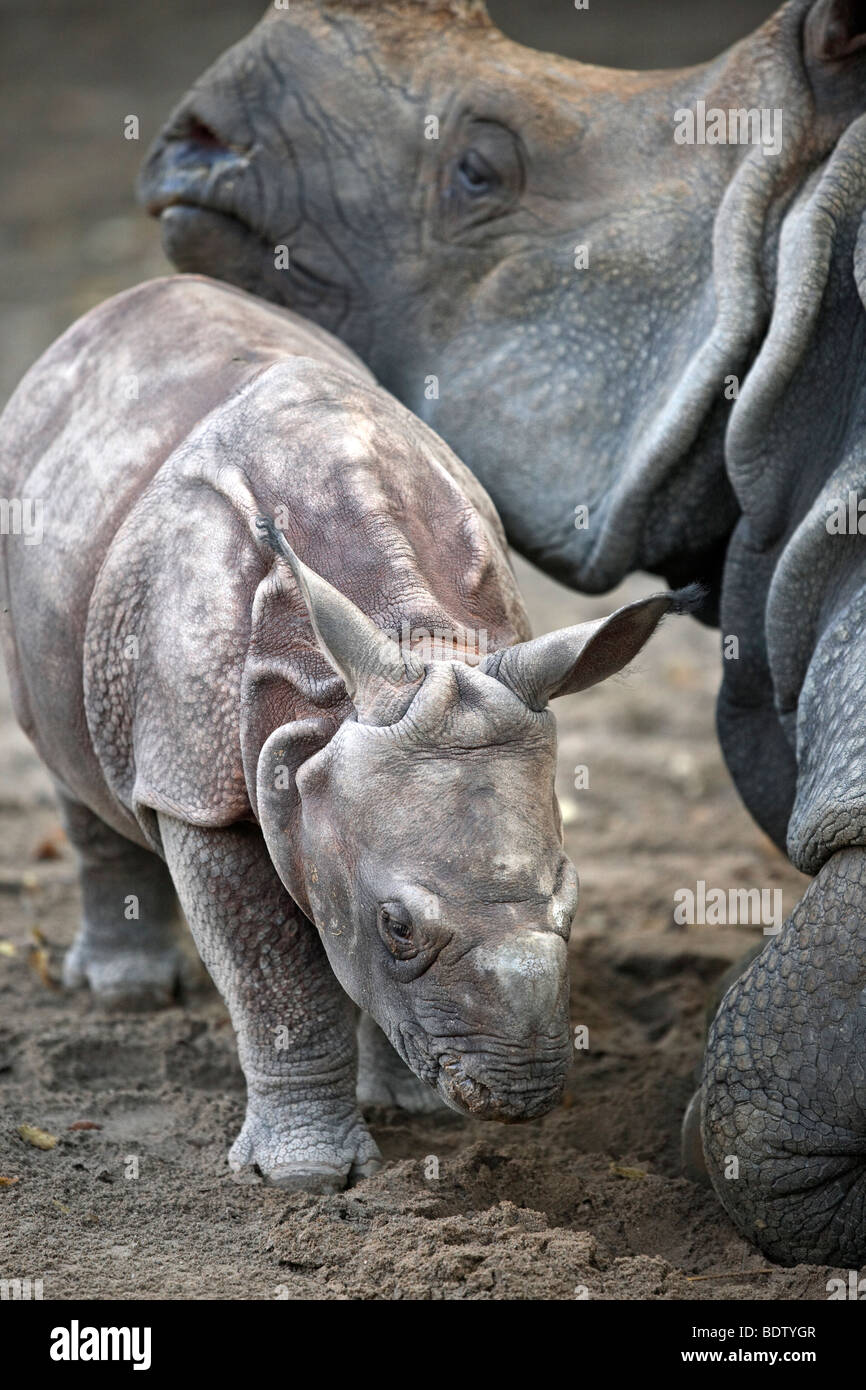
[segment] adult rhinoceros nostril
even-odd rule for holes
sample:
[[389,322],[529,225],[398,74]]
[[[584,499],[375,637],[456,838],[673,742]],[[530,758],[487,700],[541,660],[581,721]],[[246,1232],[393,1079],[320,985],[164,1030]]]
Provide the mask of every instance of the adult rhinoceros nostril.
[[235,212],[233,191],[236,180],[248,170],[249,151],[223,138],[212,126],[195,116],[185,115],[174,124],[153,147],[139,178],[139,197],[151,215],[160,216],[169,208],[177,205],[207,208],[231,214]]
[[180,115],[163,133],[162,144],[167,147],[177,144],[182,146],[195,147],[201,151],[209,151],[222,152],[242,157],[249,154],[250,146],[231,139],[221,133],[215,125],[194,111],[188,110]]
[[205,149],[214,148],[223,149],[228,148],[212,128],[194,116],[188,116],[182,138]]

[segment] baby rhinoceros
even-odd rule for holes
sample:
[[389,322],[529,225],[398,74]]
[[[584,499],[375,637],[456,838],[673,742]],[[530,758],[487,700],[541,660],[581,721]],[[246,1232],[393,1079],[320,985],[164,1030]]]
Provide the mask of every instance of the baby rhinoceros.
[[498,520],[487,494],[436,435],[381,389],[348,348],[290,313],[200,276],[178,276],[139,286],[86,315],[29,371],[7,409],[0,430],[2,495],[42,504],[43,534],[4,536],[5,644],[17,716],[53,775],[81,871],[83,923],[65,964],[67,984],[87,984],[106,1004],[166,1003],[177,981],[176,899],[232,1016],[248,1090],[246,1120],[228,1159],[286,1187],[336,1190],[380,1163],[358,1101],[413,1104],[440,1096],[455,1109],[504,1122],[535,1118],[557,1104],[570,1056],[566,946],[577,897],[576,872],[564,855],[554,784],[555,724],[547,699],[591,686],[631,661],[677,596],[659,594],[598,620],[531,640]]

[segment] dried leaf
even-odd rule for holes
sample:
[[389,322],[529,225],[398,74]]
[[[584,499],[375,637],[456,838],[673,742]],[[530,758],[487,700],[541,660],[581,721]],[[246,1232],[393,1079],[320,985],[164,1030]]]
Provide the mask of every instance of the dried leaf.
[[0,940],[0,956],[9,957],[14,957],[17,953],[17,945],[11,941],[3,939],[5,940]]
[[18,1126],[18,1133],[21,1138],[33,1146],[43,1150],[52,1150],[58,1142],[57,1137],[37,1127],[26,1123]]
[[30,947],[29,956],[29,964],[34,970],[43,986],[56,992],[60,987],[58,982],[52,975],[50,969],[50,956],[44,946]]
[[70,1131],[101,1130],[102,1126],[98,1123],[87,1120],[79,1120],[66,1127]]
[[0,873],[0,893],[26,893],[39,891],[40,886],[38,876],[31,872],[24,872],[2,869]]
[[0,1176],[0,1188],[6,1188],[16,1184],[19,1182],[19,1177],[15,1176],[10,1177],[4,1176]]
[[70,1214],[70,1208],[66,1206],[61,1203],[56,1199],[52,1199],[52,1203],[62,1212],[67,1215]]
[[610,1171],[617,1176],[635,1180],[644,1178],[648,1175],[645,1170],[633,1167],[624,1166],[612,1161],[610,1165]]

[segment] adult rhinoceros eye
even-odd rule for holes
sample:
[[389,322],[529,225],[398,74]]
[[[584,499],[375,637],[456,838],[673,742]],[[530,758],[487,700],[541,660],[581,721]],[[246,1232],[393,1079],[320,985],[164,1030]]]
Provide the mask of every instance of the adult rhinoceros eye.
[[444,166],[445,174],[442,190],[442,208],[451,234],[474,229],[507,213],[521,194],[524,183],[523,162],[519,144],[514,134],[504,126],[494,121],[475,119],[463,123],[456,142]]
[[499,184],[496,172],[484,157],[474,149],[468,149],[458,161],[456,173],[463,190],[471,196],[480,197],[490,192]]

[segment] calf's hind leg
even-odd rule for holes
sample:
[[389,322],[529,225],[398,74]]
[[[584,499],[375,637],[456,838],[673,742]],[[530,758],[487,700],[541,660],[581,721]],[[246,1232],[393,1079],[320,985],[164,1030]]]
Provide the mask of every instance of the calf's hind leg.
[[353,1005],[334,976],[315,928],[292,900],[276,874],[258,828],[250,824],[218,829],[199,828],[160,814],[159,820],[166,858],[199,952],[231,1014],[248,1091],[245,1123],[228,1156],[232,1168],[256,1167],[271,1182],[282,1187],[324,1192],[342,1189],[353,1178],[366,1176],[380,1167],[379,1152],[363,1121],[355,1100],[356,1060]]
[[195,978],[195,966],[179,946],[180,924],[176,894],[168,870],[158,856],[121,836],[83,805],[58,790],[61,813],[70,842],[77,852],[83,905],[82,924],[64,962],[63,981],[70,988],[88,985],[98,1003],[107,1008],[151,1009],[167,1006],[176,996],[178,986]]

